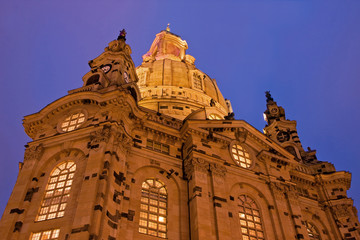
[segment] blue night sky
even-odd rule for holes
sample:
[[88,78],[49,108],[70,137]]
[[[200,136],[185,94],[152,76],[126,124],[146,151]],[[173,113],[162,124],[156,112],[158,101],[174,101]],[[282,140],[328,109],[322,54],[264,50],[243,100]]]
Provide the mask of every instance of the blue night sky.
[[0,9],[0,65],[1,75],[0,114],[0,216],[4,209],[18,175],[18,162],[23,161],[24,145],[31,140],[25,133],[22,126],[22,117],[37,112],[51,102],[67,94],[67,90],[82,86],[81,77],[89,70],[88,61],[98,56],[111,40],[117,37],[119,30],[125,28],[128,33],[127,40],[133,51],[132,57],[136,66],[140,65],[142,55],[147,52],[156,34],[165,29],[167,22],[171,23],[171,31],[186,40],[189,46],[187,53],[194,56],[196,66],[216,80],[225,98],[231,100],[237,119],[243,119],[261,131],[265,124],[262,114],[266,107],[264,91],[270,90],[277,103],[285,108],[287,119],[298,121],[298,132],[304,148],[310,147],[317,150],[318,160],[332,162],[338,170],[352,171],[352,188],[348,193],[360,210],[360,159],[358,151],[360,147],[360,92],[360,0],[323,1],[311,0],[262,0],[212,1],[108,1],[54,1],[2,1]]

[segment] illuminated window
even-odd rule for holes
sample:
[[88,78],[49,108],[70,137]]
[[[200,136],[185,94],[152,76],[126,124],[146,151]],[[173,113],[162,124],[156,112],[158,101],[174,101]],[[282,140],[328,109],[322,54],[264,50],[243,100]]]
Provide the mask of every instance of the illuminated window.
[[308,222],[305,222],[307,231],[308,233],[308,235],[311,240],[313,239],[320,240],[321,238],[320,239],[320,235],[319,233],[314,225]]
[[249,197],[245,195],[240,195],[238,199],[239,214],[240,224],[242,235],[242,240],[264,240],[264,230],[263,230],[261,218],[259,209],[254,201]]
[[69,195],[73,181],[74,173],[76,169],[76,164],[71,161],[69,161],[62,163],[55,168],[50,175],[49,179],[41,205],[39,213],[35,221],[42,221],[57,218],[63,217],[64,213],[70,194]]
[[52,229],[54,230],[49,230],[41,232],[33,233],[32,233],[29,240],[55,240],[59,239],[59,237],[60,229]]
[[62,122],[61,126],[61,130],[64,132],[69,132],[74,130],[80,126],[85,120],[85,115],[82,113],[75,113],[68,117]]
[[162,238],[167,238],[167,192],[166,188],[163,183],[155,179],[148,179],[142,183],[142,192],[140,209],[139,230],[140,233],[146,234]]
[[222,120],[222,119],[219,115],[215,114],[210,114],[208,117],[208,119],[213,120]]
[[246,168],[250,168],[252,163],[252,161],[248,152],[241,146],[237,144],[234,144],[231,149],[231,153],[234,160],[239,166]]

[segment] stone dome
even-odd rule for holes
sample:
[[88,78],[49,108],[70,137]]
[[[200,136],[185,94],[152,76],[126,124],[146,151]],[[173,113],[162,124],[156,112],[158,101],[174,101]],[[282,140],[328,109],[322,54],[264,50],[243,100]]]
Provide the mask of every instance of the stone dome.
[[188,48],[186,41],[181,39],[178,35],[174,34],[167,30],[164,30],[157,34],[148,52],[143,57],[143,62],[136,70],[139,79],[138,84],[141,95],[141,99],[139,105],[179,119],[184,119],[193,112],[203,108],[209,114],[214,114],[221,118],[229,114],[229,108],[217,85],[215,80],[210,78],[208,75],[196,68],[194,64],[195,58],[185,53]]

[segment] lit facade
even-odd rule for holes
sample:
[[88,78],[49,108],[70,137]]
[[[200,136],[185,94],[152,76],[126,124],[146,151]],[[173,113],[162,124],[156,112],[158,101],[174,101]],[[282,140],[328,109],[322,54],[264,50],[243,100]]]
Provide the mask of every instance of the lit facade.
[[314,149],[303,150],[296,128],[296,121],[286,120],[284,111],[267,92],[265,118],[267,123],[263,134],[243,120],[235,120],[230,101],[224,99],[214,79],[195,67],[195,58],[186,54],[187,43],[168,29],[157,34],[149,50],[143,57],[143,63],[136,68],[131,58],[131,48],[126,43],[126,33],[122,31],[117,40],[112,41],[100,56],[89,62],[90,71],[83,76],[83,87],[69,91],[67,95],[51,103],[37,113],[25,117],[23,123],[26,133],[34,140],[26,146],[24,161],[19,166],[18,178],[0,222],[0,234],[3,239],[22,240],[59,239],[96,240],[139,239],[204,240],[229,239],[256,240],[320,239],[325,240],[350,239],[360,239],[359,224],[356,210],[345,192],[350,188],[351,176],[350,172],[336,171],[331,163],[317,160]]

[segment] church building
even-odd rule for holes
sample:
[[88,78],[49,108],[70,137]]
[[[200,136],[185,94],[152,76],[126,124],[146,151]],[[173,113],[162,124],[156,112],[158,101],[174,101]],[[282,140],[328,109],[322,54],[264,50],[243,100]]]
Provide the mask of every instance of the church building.
[[67,95],[49,104],[38,112],[24,117],[23,124],[26,133],[33,140],[26,145],[23,163],[19,163],[19,172],[16,183],[0,222],[0,238],[7,240],[128,240],[289,240],[295,239],[314,240],[360,240],[358,215],[352,200],[347,194],[351,181],[351,173],[344,171],[337,171],[332,163],[317,160],[315,150],[303,149],[296,127],[296,121],[287,119],[283,109],[267,91],[264,100],[264,116],[267,124],[261,132],[243,120],[236,120],[230,101],[223,97],[216,81],[195,66],[195,57],[186,54],[187,42],[167,28],[156,35],[148,52],[144,54],[142,64],[136,68],[131,57],[131,48],[126,42],[126,33],[123,29],[116,40],[110,42],[102,54],[89,62],[90,71],[84,75],[82,87],[68,91]]

